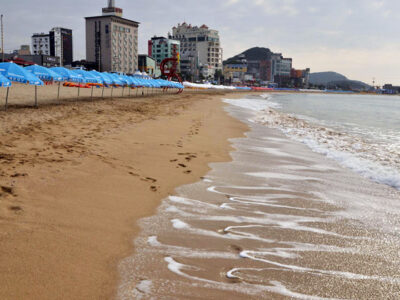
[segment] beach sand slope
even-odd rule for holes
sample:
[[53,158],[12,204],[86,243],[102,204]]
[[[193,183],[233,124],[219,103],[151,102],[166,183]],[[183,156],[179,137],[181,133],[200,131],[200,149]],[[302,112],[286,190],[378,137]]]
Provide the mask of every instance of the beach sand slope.
[[72,101],[65,100],[58,104],[44,104],[38,109],[12,107],[8,112],[0,112],[0,299],[112,299],[119,281],[117,269],[118,262],[133,252],[133,240],[139,229],[135,222],[139,219],[153,214],[162,199],[173,192],[175,187],[198,180],[209,170],[207,163],[230,160],[228,138],[241,136],[246,129],[245,125],[228,116],[224,111],[220,99],[224,94],[200,94],[164,95],[137,99],[116,99]]

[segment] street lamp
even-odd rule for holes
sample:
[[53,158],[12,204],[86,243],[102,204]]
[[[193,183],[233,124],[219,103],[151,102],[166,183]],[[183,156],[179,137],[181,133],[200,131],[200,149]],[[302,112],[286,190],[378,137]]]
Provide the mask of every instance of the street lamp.
[[1,41],[2,57],[2,62],[4,62],[4,36],[3,21],[3,15],[2,13],[0,17],[1,19]]

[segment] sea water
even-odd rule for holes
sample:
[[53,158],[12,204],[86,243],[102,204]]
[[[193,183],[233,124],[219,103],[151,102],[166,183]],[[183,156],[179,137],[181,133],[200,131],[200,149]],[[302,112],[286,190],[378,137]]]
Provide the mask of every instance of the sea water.
[[163,201],[156,215],[139,221],[142,228],[140,236],[135,240],[135,254],[125,259],[120,265],[121,283],[118,294],[118,299],[369,299],[400,299],[400,293],[400,200],[398,185],[398,125],[396,128],[397,98],[391,97],[277,94],[277,95],[250,96],[243,99],[226,99],[228,113],[249,125],[246,137],[231,141],[234,148],[231,162],[211,164],[212,169],[202,181],[178,188],[176,193]]
[[279,129],[292,138],[306,144],[313,150],[326,155],[346,167],[350,168],[375,181],[400,189],[400,97],[396,96],[374,95],[355,95],[317,94],[278,94],[270,95],[266,94],[262,97],[268,101],[268,106],[276,109],[270,113],[260,113],[257,121]]

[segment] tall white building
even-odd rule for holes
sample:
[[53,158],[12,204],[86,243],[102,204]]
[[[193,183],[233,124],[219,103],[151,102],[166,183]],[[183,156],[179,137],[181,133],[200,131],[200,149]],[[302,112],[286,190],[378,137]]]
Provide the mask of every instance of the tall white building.
[[202,27],[194,26],[184,23],[172,28],[172,34],[171,39],[178,40],[181,42],[181,69],[182,73],[191,74],[195,76],[195,77],[201,74],[205,77],[213,77],[217,70],[222,70],[223,51],[220,42],[219,31],[211,29],[205,25],[200,26]]

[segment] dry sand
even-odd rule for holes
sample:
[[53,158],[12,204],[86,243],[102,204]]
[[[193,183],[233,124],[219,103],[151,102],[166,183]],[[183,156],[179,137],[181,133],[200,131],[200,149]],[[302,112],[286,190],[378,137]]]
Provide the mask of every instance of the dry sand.
[[[161,200],[173,192],[175,187],[197,180],[208,171],[208,162],[230,160],[228,138],[241,136],[246,127],[226,114],[220,100],[222,93],[166,95],[143,98],[104,99],[75,101],[76,88],[61,88],[62,102],[53,101],[58,86],[46,87],[39,91],[39,109],[16,107],[15,104],[33,104],[32,97],[34,89],[28,86],[12,87],[10,95],[11,106],[8,113],[0,110],[0,299],[112,299],[119,280],[117,269],[118,262],[133,252],[133,240],[138,232],[137,220],[154,213]],[[5,89],[0,89],[0,105],[4,104]],[[90,91],[85,90],[83,96],[90,97]],[[95,96],[99,96],[100,90],[96,90]]]

